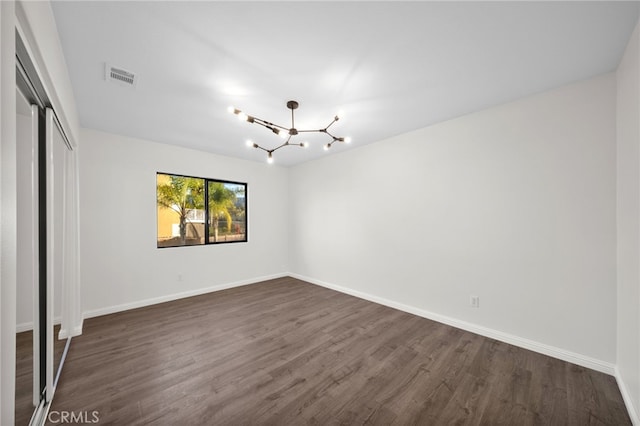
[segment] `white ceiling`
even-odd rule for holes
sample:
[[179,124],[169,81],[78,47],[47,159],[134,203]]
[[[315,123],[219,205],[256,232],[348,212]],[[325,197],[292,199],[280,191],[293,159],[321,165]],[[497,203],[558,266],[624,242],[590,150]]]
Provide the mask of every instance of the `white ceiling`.
[[[338,136],[352,136],[351,145],[335,144],[329,153],[357,147],[507,101],[615,70],[639,15],[639,2],[156,2],[54,1],[52,5],[75,94],[82,126],[262,162],[266,153],[244,146],[247,138],[272,148],[282,140],[261,126],[240,121],[226,111],[229,104],[260,118],[288,127],[291,119],[285,101],[293,99],[301,103],[296,112],[296,128],[327,126],[336,112],[342,110],[345,116],[330,128]],[[292,142],[310,141],[310,148],[287,147],[273,154],[278,165],[292,165],[325,155],[322,146],[329,138],[320,134],[295,137]],[[125,87],[104,80],[104,63],[135,72],[139,80],[135,88]]]

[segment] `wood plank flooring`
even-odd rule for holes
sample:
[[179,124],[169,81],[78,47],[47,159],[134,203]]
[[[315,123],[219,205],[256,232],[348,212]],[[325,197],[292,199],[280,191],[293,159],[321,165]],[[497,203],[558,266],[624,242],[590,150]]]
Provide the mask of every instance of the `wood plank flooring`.
[[256,284],[86,320],[83,335],[73,339],[52,406],[53,411],[99,412],[100,424],[127,425],[331,425],[336,424],[421,425],[631,425],[614,377],[291,278],[283,278]]
[[[16,333],[16,371],[15,404],[14,414],[15,416],[15,425],[23,426],[28,425],[35,408],[32,401],[33,383],[33,335],[31,330],[26,332]],[[66,342],[66,339],[62,340],[56,338],[54,341],[54,365],[59,365]],[[54,336],[58,335],[60,329],[60,325],[54,325]]]
[[33,335],[31,330],[26,332],[16,333],[16,374],[15,397],[15,408],[14,412],[16,425],[28,425],[32,414],[35,408],[32,401],[33,383]]

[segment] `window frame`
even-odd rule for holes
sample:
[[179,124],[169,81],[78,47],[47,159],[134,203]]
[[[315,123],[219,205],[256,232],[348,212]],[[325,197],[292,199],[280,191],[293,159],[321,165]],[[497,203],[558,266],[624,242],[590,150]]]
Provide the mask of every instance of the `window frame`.
[[[155,180],[156,190],[156,248],[159,249],[183,247],[191,247],[238,243],[246,243],[249,241],[248,206],[248,183],[223,179],[207,178],[189,175],[157,171]],[[163,175],[171,177],[178,177],[202,180],[204,185],[203,191],[204,207],[203,242],[195,244],[159,245],[159,235],[158,231],[160,218],[159,217],[158,188],[158,175]],[[218,183],[244,186],[244,239],[225,241],[212,241],[209,228],[212,224],[210,215],[209,198],[209,183]]]

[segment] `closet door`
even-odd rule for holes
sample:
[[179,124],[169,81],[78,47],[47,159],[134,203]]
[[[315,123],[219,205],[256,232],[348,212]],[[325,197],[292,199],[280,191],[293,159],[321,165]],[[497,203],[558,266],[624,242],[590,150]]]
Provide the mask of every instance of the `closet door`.
[[[18,86],[16,93],[17,103],[16,130],[17,186],[17,209],[19,213],[17,219],[17,263],[16,322],[20,331],[17,349],[16,380],[16,416],[22,418],[32,411],[34,406],[38,406],[43,395],[44,385],[40,350],[41,344],[40,330],[45,329],[40,322],[40,296],[39,227],[38,156],[40,109],[28,99]],[[24,339],[28,334],[29,327],[32,331],[32,340],[28,342]],[[23,361],[30,360],[28,365]],[[27,404],[27,394],[30,398]]]
[[60,357],[54,353],[54,321],[61,317],[61,295],[63,286],[65,254],[65,215],[69,212],[65,211],[66,187],[66,164],[70,148],[61,132],[53,110],[47,107],[45,120],[46,170],[46,220],[47,226],[46,235],[47,257],[46,305],[46,400],[51,401],[56,384],[55,377],[60,361]]
[[39,116],[40,110],[37,105],[31,105],[31,144],[30,148],[31,160],[30,175],[31,173],[30,188],[31,207],[29,219],[31,223],[31,232],[29,236],[31,241],[30,248],[30,278],[32,289],[33,345],[33,403],[34,407],[38,406],[43,395],[43,386],[41,370],[44,364],[41,358],[41,353],[40,346],[42,341],[41,336],[40,302],[39,293],[40,289],[39,256],[39,239],[38,190],[38,166]]

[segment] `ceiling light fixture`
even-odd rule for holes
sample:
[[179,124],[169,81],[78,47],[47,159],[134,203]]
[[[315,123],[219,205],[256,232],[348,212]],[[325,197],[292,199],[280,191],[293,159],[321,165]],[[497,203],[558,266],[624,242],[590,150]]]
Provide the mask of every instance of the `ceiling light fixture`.
[[308,147],[308,142],[292,143],[291,138],[301,133],[309,133],[314,132],[327,134],[332,140],[323,146],[326,151],[336,142],[342,142],[349,143],[351,140],[347,137],[337,137],[330,133],[329,129],[335,122],[339,120],[339,116],[337,114],[330,123],[325,127],[321,129],[311,129],[307,130],[295,129],[294,110],[298,108],[299,104],[297,101],[291,100],[286,103],[287,108],[291,109],[291,127],[287,128],[256,117],[245,114],[240,110],[233,107],[229,107],[228,111],[236,115],[240,120],[261,125],[274,133],[286,139],[284,143],[272,149],[268,149],[253,142],[247,140],[247,146],[263,150],[268,154],[267,161],[273,163],[273,153],[279,149],[288,146],[299,146],[304,148]]

